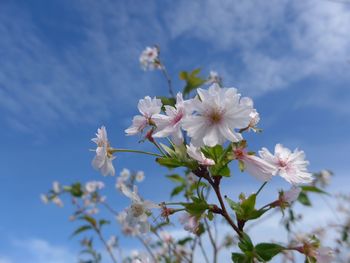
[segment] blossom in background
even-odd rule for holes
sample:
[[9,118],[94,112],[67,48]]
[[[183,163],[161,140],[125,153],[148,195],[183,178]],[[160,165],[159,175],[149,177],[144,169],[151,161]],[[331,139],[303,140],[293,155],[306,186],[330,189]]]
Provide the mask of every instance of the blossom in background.
[[138,107],[139,112],[143,115],[135,115],[132,121],[132,125],[128,128],[125,131],[127,135],[135,135],[138,133],[142,132],[147,126],[148,125],[153,122],[152,119],[153,115],[158,114],[159,114],[161,110],[162,104],[161,100],[156,98],[152,98],[148,96],[147,96],[143,99],[139,100]]
[[191,100],[184,101],[181,93],[178,93],[177,96],[175,107],[167,105],[164,106],[166,115],[161,114],[157,114],[153,116],[153,120],[157,128],[155,132],[152,136],[156,138],[159,138],[171,136],[173,143],[177,144],[181,144],[183,141],[183,136],[181,128],[182,121],[187,115],[191,113]]
[[54,181],[53,184],[53,189],[54,193],[58,194],[59,192],[60,194],[61,188],[60,183],[58,181]]
[[107,240],[107,246],[109,250],[111,250],[117,246],[118,242],[117,237],[113,235]]
[[138,227],[141,233],[145,233],[150,231],[150,225],[148,221],[148,216],[151,212],[149,211],[154,208],[160,208],[160,206],[150,201],[141,199],[137,192],[137,188],[135,185],[132,192],[124,183],[120,187],[121,192],[127,197],[131,199],[132,204],[126,210],[126,216],[125,220],[127,221],[130,226]]
[[219,84],[214,83],[208,90],[200,89],[202,88],[197,89],[198,95],[192,102],[195,113],[194,115],[187,116],[183,121],[183,127],[187,132],[188,136],[191,137],[191,143],[197,147],[202,145],[211,146],[224,143],[227,140],[234,142],[242,140],[242,135],[234,130],[237,129],[242,129],[247,127],[251,120],[250,115],[252,111],[252,108],[240,103],[240,96],[235,88],[220,88]]
[[301,191],[301,189],[302,188],[293,186],[291,189],[285,192],[281,192],[279,199],[282,203],[288,203],[286,204],[290,205],[295,201],[297,200]]
[[143,171],[138,171],[135,176],[135,180],[140,183],[141,182],[145,179],[145,176]]
[[195,160],[199,162],[199,164],[206,166],[210,166],[215,165],[215,161],[209,158],[205,157],[205,156],[201,151],[199,147],[196,147],[191,144],[189,145],[191,146],[186,145],[188,155]]
[[315,258],[317,263],[332,263],[334,259],[334,253],[332,249],[328,247],[320,247],[310,251],[308,254],[311,256]]
[[261,148],[263,149],[259,152],[260,156],[266,161],[277,168],[278,172],[277,173],[283,178],[287,181],[292,184],[309,183],[313,180],[312,174],[307,171],[307,166],[309,162],[305,160],[305,155],[303,151],[296,149],[292,152],[287,148],[283,147],[280,143],[275,146],[275,151],[274,155],[265,148]]
[[49,198],[46,196],[48,195],[42,194],[40,196],[41,201],[45,204],[48,204],[49,202]]
[[254,104],[252,99],[248,97],[243,97],[242,99],[241,97],[240,103],[246,106],[251,108],[250,119],[249,125],[247,126],[248,130],[258,131],[258,129],[256,129],[256,127],[260,120],[260,116],[256,109],[254,108]]
[[96,154],[92,162],[92,166],[96,169],[100,171],[103,176],[111,175],[114,176],[115,174],[115,170],[113,165],[112,162],[115,158],[112,153],[108,140],[106,128],[103,126],[99,128],[96,134],[96,138],[93,138],[92,141],[97,144],[96,153]]
[[236,159],[243,162],[244,164],[244,170],[251,175],[262,181],[267,181],[271,179],[271,177],[277,173],[277,171],[276,167],[259,157],[254,155],[248,154],[246,150],[241,148],[236,148],[233,152]]
[[322,187],[324,187],[330,184],[330,181],[333,174],[331,174],[333,173],[327,170],[323,170],[319,173],[319,177],[318,178],[320,183]]
[[57,196],[55,196],[51,199],[52,203],[53,203],[59,207],[63,207],[64,206],[63,201]]
[[104,186],[105,186],[103,182],[99,181],[90,181],[85,184],[85,190],[89,193],[93,193],[104,188]]
[[210,71],[209,77],[207,82],[205,83],[210,84],[216,83],[220,85],[221,85],[222,79],[220,75],[219,76],[218,72],[214,71]]
[[179,219],[180,223],[184,225],[184,229],[187,231],[192,232],[190,233],[196,234],[199,228],[199,220],[198,218],[187,213],[185,213],[181,215]]
[[120,177],[125,181],[129,179],[131,175],[131,173],[129,169],[125,168],[124,167],[120,173]]
[[158,47],[154,46],[155,47],[146,47],[142,52],[139,59],[141,66],[144,70],[162,69],[162,66],[159,60],[159,51]]
[[163,231],[159,233],[159,234],[161,238],[164,243],[169,244],[173,242],[173,238],[169,232]]

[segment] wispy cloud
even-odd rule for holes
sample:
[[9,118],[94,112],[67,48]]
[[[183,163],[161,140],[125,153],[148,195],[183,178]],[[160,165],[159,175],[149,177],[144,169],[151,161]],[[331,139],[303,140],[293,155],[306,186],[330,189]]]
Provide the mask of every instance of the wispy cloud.
[[[232,55],[237,61],[224,60],[223,68],[232,73],[224,77],[229,80],[233,80],[251,93],[259,94],[274,90],[293,86],[298,81],[311,76],[323,79],[349,79],[346,73],[350,68],[348,61],[350,57],[350,40],[346,34],[350,25],[350,6],[343,3],[325,0],[291,1],[250,1],[238,2],[226,0],[215,1],[209,0],[207,1],[183,1],[177,4],[177,8],[168,13],[170,29],[174,38],[178,38],[184,36],[197,38],[209,44],[214,52],[218,53],[222,52]],[[236,63],[240,64],[240,67],[232,67]]]
[[23,262],[30,263],[58,263],[77,262],[77,254],[65,247],[54,245],[45,240],[34,238],[33,239],[15,240],[11,241],[11,248],[6,252],[0,252],[0,263],[19,263]]
[[[108,118],[112,112],[117,112],[131,100],[135,100],[155,87],[149,84],[153,77],[144,79],[138,66],[138,56],[144,42],[148,42],[147,38],[156,39],[156,35],[161,35],[159,26],[152,20],[154,9],[151,4],[145,9],[136,9],[131,5],[106,1],[97,5],[92,1],[84,1],[72,7],[73,14],[82,20],[77,28],[73,27],[66,35],[73,34],[74,37],[63,36],[62,44],[58,47],[52,42],[56,39],[50,39],[47,34],[55,34],[55,29],[60,28],[60,24],[53,25],[53,32],[49,32],[36,20],[32,11],[14,5],[0,4],[0,32],[1,36],[0,43],[1,56],[0,67],[0,108],[4,112],[3,117],[0,121],[6,121],[15,128],[25,131],[37,131],[39,127],[58,127],[63,123],[86,123]],[[146,26],[145,21],[151,23],[150,27]],[[132,16],[139,17],[135,20]]]

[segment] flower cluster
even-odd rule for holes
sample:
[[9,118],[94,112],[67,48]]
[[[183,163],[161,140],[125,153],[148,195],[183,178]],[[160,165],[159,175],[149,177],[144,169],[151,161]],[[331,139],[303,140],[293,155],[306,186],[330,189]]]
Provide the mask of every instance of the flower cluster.
[[[54,181],[51,191],[41,197],[45,203],[51,202],[63,207],[62,195],[68,192],[76,209],[71,218],[83,223],[74,233],[74,235],[93,230],[105,247],[113,262],[117,262],[114,254],[120,240],[115,236],[110,236],[109,240],[103,238],[102,227],[112,222],[103,218],[104,213],[99,213],[101,208],[113,214],[124,235],[137,238],[148,252],[132,252],[128,258],[121,257],[120,261],[140,263],[150,262],[193,262],[196,252],[196,247],[200,247],[206,262],[210,262],[203,240],[209,240],[213,248],[213,262],[217,262],[220,249],[236,246],[241,251],[232,253],[232,262],[267,262],[280,253],[284,255],[295,252],[301,253],[311,262],[330,263],[333,258],[333,252],[329,248],[322,246],[320,240],[314,237],[301,240],[288,240],[288,244],[266,243],[255,244],[249,236],[246,228],[254,224],[247,224],[260,218],[270,210],[278,208],[285,214],[283,223],[290,235],[292,225],[303,217],[294,214],[293,205],[298,202],[307,206],[312,205],[307,194],[312,193],[325,194],[321,188],[328,184],[331,176],[329,171],[324,170],[314,176],[307,169],[309,164],[302,150],[296,149],[292,151],[277,142],[273,152],[264,147],[255,152],[248,148],[247,133],[253,131],[254,137],[259,131],[260,116],[251,98],[242,96],[236,88],[224,86],[221,76],[212,70],[208,78],[199,77],[200,69],[180,73],[180,79],[186,81],[184,89],[176,94],[173,90],[172,82],[159,56],[159,47],[146,47],[140,57],[140,64],[144,70],[159,69],[167,81],[170,96],[155,97],[147,96],[139,100],[137,107],[140,114],[133,117],[131,125],[125,130],[126,136],[139,135],[142,143],[150,142],[154,150],[124,149],[111,147],[105,126],[98,128],[96,135],[92,140],[96,145],[92,166],[104,176],[114,176],[116,172],[113,163],[116,154],[126,152],[156,157],[156,163],[169,169],[180,168],[185,169],[184,174],[180,174],[178,169],[166,177],[176,184],[170,194],[170,198],[178,198],[183,194],[182,199],[169,202],[163,201],[158,204],[142,197],[139,192],[139,185],[145,178],[144,171],[130,171],[124,167],[116,179],[115,188],[128,199],[128,205],[122,210],[115,210],[100,193],[105,186],[103,181],[90,181],[84,184],[76,183],[65,187]],[[222,183],[232,176],[231,167],[235,164],[241,172],[246,172],[262,182],[259,189],[248,195],[242,192],[235,198],[222,193]],[[278,175],[292,185],[288,191],[281,190],[275,200],[257,208],[257,198],[266,184]],[[93,247],[92,239],[84,239],[84,251],[91,255],[94,260],[85,262],[100,262],[101,256]],[[216,224],[223,219],[236,235],[230,233],[220,240]],[[167,226],[178,226],[181,224],[187,236],[177,240],[176,236],[164,231]],[[176,217],[178,221],[170,221]]]

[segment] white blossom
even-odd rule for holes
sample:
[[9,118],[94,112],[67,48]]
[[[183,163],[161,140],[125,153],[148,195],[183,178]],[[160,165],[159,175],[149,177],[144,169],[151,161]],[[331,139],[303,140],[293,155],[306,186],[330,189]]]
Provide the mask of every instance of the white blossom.
[[221,84],[221,80],[222,82],[220,75],[219,76],[218,72],[214,71],[210,71],[209,77],[207,82],[205,83],[209,84],[218,83],[216,84]]
[[144,70],[152,70],[156,68],[160,69],[161,67],[161,65],[159,59],[159,51],[157,47],[146,47],[142,52],[139,59],[141,66]]
[[210,166],[215,165],[214,159],[213,161],[212,159],[205,157],[205,155],[201,152],[200,148],[198,148],[190,144],[190,146],[186,145],[188,155],[195,160],[196,160],[201,164],[206,166]]
[[48,195],[42,194],[40,196],[41,201],[45,204],[48,204],[49,200],[47,196]]
[[242,104],[246,106],[251,108],[250,119],[250,120],[249,124],[247,128],[250,130],[257,131],[256,127],[260,120],[260,116],[256,109],[254,108],[254,104],[252,99],[248,97],[244,97],[240,99],[241,104]]
[[122,168],[124,169],[120,172],[120,177],[125,181],[129,179],[131,174],[130,170],[126,168]]
[[156,98],[152,98],[148,96],[147,96],[143,99],[139,100],[138,107],[139,112],[143,115],[135,115],[132,121],[132,125],[127,129],[125,131],[127,135],[134,135],[141,132],[149,125],[152,120],[153,115],[159,114],[161,110],[162,105],[161,100]]
[[266,148],[262,148],[262,149],[259,153],[262,158],[269,163],[274,166],[278,169],[278,174],[287,181],[292,184],[306,183],[310,183],[313,179],[312,174],[307,171],[307,166],[309,162],[305,160],[305,155],[303,151],[296,149],[292,152],[287,148],[283,147],[280,143],[275,146],[275,151],[274,155],[269,152]]
[[135,176],[135,180],[138,182],[142,182],[144,180],[145,176],[143,171],[138,171]]
[[96,138],[93,138],[92,141],[97,144],[96,153],[96,154],[92,162],[92,166],[96,169],[100,171],[103,176],[111,175],[114,176],[115,174],[115,170],[112,161],[116,158],[112,155],[111,150],[112,150],[109,144],[106,128],[103,126],[99,128],[96,134]]
[[319,263],[332,263],[334,259],[334,253],[332,249],[328,247],[321,247],[317,249],[316,250],[314,253],[314,257],[316,258],[316,262]]
[[156,138],[159,138],[171,136],[173,142],[177,145],[183,143],[183,136],[181,128],[182,121],[187,115],[191,113],[191,100],[184,101],[181,93],[178,93],[176,103],[174,107],[167,105],[164,106],[166,115],[161,114],[157,114],[153,116],[153,120],[157,126],[157,130],[155,132],[152,136]]
[[118,243],[117,240],[116,236],[112,235],[107,241],[107,245],[110,250],[117,246]]
[[187,132],[188,136],[191,137],[191,143],[197,147],[202,145],[213,146],[218,144],[222,144],[227,140],[234,142],[242,141],[242,135],[234,130],[246,128],[249,124],[251,119],[250,115],[252,111],[252,108],[240,103],[240,96],[235,88],[220,88],[219,84],[214,83],[208,90],[201,89],[197,89],[198,95],[192,102],[195,113],[194,115],[187,116],[183,121],[183,127]]
[[104,184],[103,182],[99,181],[90,181],[85,184],[85,188],[88,193],[92,193],[98,191],[96,190],[100,190],[103,189],[105,185]]
[[330,184],[331,176],[332,178],[332,173],[330,171],[326,170],[322,170],[319,175],[319,179],[322,186],[324,187]]
[[247,173],[262,181],[266,181],[270,180],[272,176],[276,174],[277,170],[274,166],[262,159],[257,156],[248,154],[245,149],[241,149],[239,148],[234,150],[234,153],[236,158],[244,163],[244,168]]
[[61,188],[60,183],[58,181],[54,181],[53,184],[53,189],[54,193],[58,194],[59,192],[60,194]]
[[164,243],[168,244],[173,242],[173,238],[169,232],[163,231],[161,232],[159,233],[161,234],[159,234],[163,242],[166,242]]
[[180,217],[179,219],[180,223],[184,225],[184,229],[187,231],[192,232],[190,233],[196,234],[199,228],[199,220],[198,218],[187,213],[183,213]]
[[283,202],[288,203],[290,205],[295,201],[297,200],[301,191],[301,188],[293,186],[291,189],[285,192],[282,192],[281,197],[280,195],[280,200]]
[[62,201],[58,196],[54,196],[51,200],[53,203],[59,207],[63,207],[64,206]]
[[141,233],[146,233],[150,231],[150,225],[148,221],[148,215],[150,214],[150,210],[154,208],[158,208],[160,206],[150,201],[141,199],[137,192],[137,188],[135,185],[132,192],[124,183],[120,187],[121,192],[131,200],[131,205],[126,210],[126,216],[125,220],[130,226],[137,227]]

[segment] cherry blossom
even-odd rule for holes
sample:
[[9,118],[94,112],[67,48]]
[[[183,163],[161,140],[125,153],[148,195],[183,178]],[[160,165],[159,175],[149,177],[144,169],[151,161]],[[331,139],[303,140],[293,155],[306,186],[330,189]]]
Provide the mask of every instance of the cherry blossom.
[[249,125],[247,126],[248,130],[258,131],[258,129],[256,127],[260,120],[260,116],[256,109],[254,108],[254,104],[252,99],[248,97],[244,97],[240,100],[241,104],[246,105],[246,106],[251,108],[250,119]]
[[266,161],[259,157],[254,155],[248,154],[246,150],[241,148],[236,148],[233,152],[236,159],[241,161],[244,163],[244,167],[245,171],[256,178],[262,181],[266,181],[270,180],[272,176],[276,174],[277,171],[276,167],[275,167]]
[[321,248],[317,248],[312,254],[314,258],[315,257],[317,263],[332,263],[334,258],[334,253],[332,249],[328,247],[319,247]]
[[152,98],[148,96],[147,96],[143,99],[139,100],[138,107],[139,112],[143,115],[135,115],[132,121],[132,125],[127,129],[125,131],[127,135],[134,135],[141,132],[151,123],[153,123],[152,119],[153,115],[159,114],[161,110],[162,105],[161,100],[156,98]]
[[212,159],[205,157],[205,155],[201,152],[200,148],[198,148],[190,144],[190,146],[186,145],[188,155],[195,160],[196,160],[202,165],[206,166],[210,166],[215,165],[214,159],[213,161]]
[[297,200],[301,191],[301,188],[293,186],[290,190],[281,193],[280,198],[281,201],[290,205],[295,201]]
[[153,135],[154,138],[159,138],[171,136],[172,139],[175,144],[181,144],[183,141],[183,136],[181,128],[182,121],[187,115],[191,113],[190,108],[191,110],[191,100],[184,101],[181,93],[178,93],[176,102],[175,107],[167,105],[164,106],[166,115],[160,114],[156,114],[152,118],[156,125],[157,129]]
[[115,174],[115,170],[113,165],[112,162],[115,158],[112,153],[112,148],[111,148],[107,137],[107,133],[106,129],[103,125],[101,128],[99,128],[96,134],[96,138],[93,138],[92,141],[97,144],[96,153],[96,154],[92,162],[92,165],[95,169],[100,171],[103,176],[111,175],[114,176]]
[[85,184],[85,188],[88,193],[93,193],[104,188],[104,186],[105,186],[103,182],[99,181],[90,181]]
[[159,51],[158,47],[154,46],[155,47],[146,47],[142,52],[139,59],[141,66],[144,70],[152,70],[156,68],[159,69],[163,68],[162,67],[159,60]]
[[137,188],[135,185],[132,192],[124,183],[120,187],[121,192],[127,197],[131,199],[132,204],[126,210],[126,216],[125,220],[127,221],[130,226],[137,226],[142,234],[150,231],[150,224],[147,222],[149,213],[150,215],[150,210],[154,208],[160,208],[160,206],[150,201],[141,199],[137,192]]
[[274,166],[278,169],[278,174],[287,181],[292,184],[306,183],[310,183],[313,179],[312,174],[307,171],[307,166],[309,162],[305,160],[305,155],[303,151],[296,149],[292,152],[287,148],[283,147],[280,143],[275,146],[275,154],[270,153],[266,148],[262,148],[262,150],[258,152],[262,158],[269,163]]
[[209,77],[207,82],[205,83],[210,84],[216,83],[220,85],[222,81],[222,80],[219,74],[217,73],[219,72],[214,71],[210,71]]
[[141,182],[144,180],[145,176],[143,171],[138,171],[135,176],[135,180],[140,183]]
[[198,218],[187,213],[183,213],[179,219],[180,223],[184,225],[184,229],[194,234],[198,231],[199,227],[199,220]]
[[218,84],[214,83],[208,90],[200,89],[202,88],[197,89],[198,95],[192,102],[195,113],[194,115],[187,116],[183,121],[183,127],[187,132],[188,136],[191,137],[191,143],[196,146],[200,146],[205,145],[210,146],[214,146],[218,144],[222,144],[227,140],[234,142],[242,140],[242,135],[234,130],[237,129],[242,129],[247,127],[251,120],[250,115],[252,111],[252,108],[240,103],[240,96],[235,88],[221,88]]

